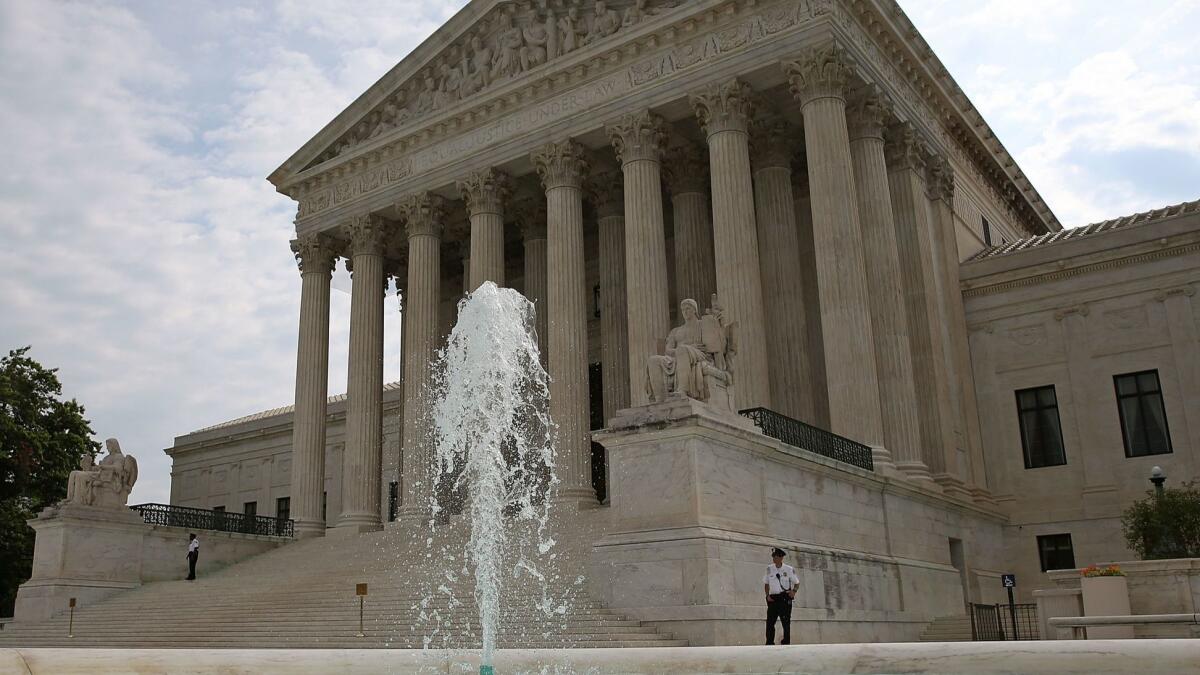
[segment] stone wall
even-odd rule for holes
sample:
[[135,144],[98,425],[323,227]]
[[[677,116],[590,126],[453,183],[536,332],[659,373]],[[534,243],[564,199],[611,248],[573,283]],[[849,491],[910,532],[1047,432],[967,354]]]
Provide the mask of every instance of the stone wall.
[[[606,581],[593,591],[609,606],[689,640],[693,645],[760,644],[766,610],[761,582],[773,546],[785,547],[801,581],[792,618],[794,642],[914,641],[927,623],[938,616],[963,614],[965,597],[991,602],[990,582],[1002,557],[999,516],[897,480],[834,461],[766,437],[732,418],[716,419],[695,403],[690,410],[671,411],[662,423],[619,429],[600,435],[610,457],[612,530],[595,544],[592,576]],[[951,540],[962,544],[967,569],[957,570],[951,561]]]

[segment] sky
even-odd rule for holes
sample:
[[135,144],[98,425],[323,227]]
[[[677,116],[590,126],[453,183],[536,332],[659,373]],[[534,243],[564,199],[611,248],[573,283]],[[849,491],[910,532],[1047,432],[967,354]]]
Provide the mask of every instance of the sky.
[[[0,351],[32,344],[32,357],[58,370],[65,396],[83,403],[98,440],[115,435],[142,468],[129,503],[169,501],[170,460],[162,451],[179,435],[235,417],[292,402],[300,279],[287,243],[293,233],[294,204],[264,178],[461,6],[465,0],[327,0],[64,2],[53,0],[0,0]],[[904,0],[900,3],[1066,227],[1200,198],[1200,63],[1192,42],[1200,30],[1200,0],[1055,0]],[[348,275],[338,268],[331,305],[330,394],[345,390],[349,314]],[[399,312],[393,298],[386,314],[385,377],[399,375]]]

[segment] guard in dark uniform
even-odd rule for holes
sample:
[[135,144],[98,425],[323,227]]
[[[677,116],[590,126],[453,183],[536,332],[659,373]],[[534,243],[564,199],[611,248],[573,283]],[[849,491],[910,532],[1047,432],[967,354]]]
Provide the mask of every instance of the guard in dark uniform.
[[792,566],[783,564],[785,553],[781,548],[774,548],[772,552],[772,564],[768,565],[763,580],[768,610],[766,630],[766,645],[773,645],[775,637],[775,620],[782,622],[783,636],[781,644],[790,644],[790,621],[792,604],[799,581]]

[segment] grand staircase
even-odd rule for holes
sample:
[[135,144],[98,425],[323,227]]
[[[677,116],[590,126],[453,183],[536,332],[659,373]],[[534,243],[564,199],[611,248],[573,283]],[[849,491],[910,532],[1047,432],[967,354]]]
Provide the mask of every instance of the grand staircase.
[[[420,648],[432,632],[434,647],[474,648],[480,646],[478,613],[472,593],[473,579],[462,580],[463,591],[452,594],[462,605],[451,609],[449,595],[434,592],[425,608],[418,606],[429,588],[436,588],[448,565],[428,552],[426,540],[399,529],[341,538],[329,537],[299,541],[206,575],[202,556],[198,581],[153,582],[75,611],[72,637],[68,637],[68,617],[65,613],[43,623],[10,623],[0,633],[0,647],[265,648]],[[501,648],[624,647],[684,646],[688,643],[606,609],[576,589],[565,616],[550,621],[535,605],[542,596],[531,588],[506,589],[498,641]],[[450,639],[422,617],[422,613],[451,617]],[[356,583],[368,583],[363,614],[363,637],[359,637],[359,601],[355,594]]]

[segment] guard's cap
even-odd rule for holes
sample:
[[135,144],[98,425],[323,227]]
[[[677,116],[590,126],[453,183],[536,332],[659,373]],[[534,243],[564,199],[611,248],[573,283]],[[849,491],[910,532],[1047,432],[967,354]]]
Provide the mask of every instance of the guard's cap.
[[783,557],[787,554],[780,548],[777,547],[772,549],[772,557],[778,556]]

